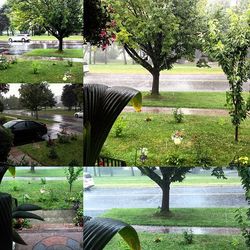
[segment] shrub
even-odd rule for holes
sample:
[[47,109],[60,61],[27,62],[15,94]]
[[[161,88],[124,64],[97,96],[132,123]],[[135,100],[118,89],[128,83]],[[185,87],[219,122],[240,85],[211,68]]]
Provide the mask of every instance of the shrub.
[[4,55],[1,55],[0,60],[0,70],[5,70],[9,68],[9,63],[7,59]]
[[40,71],[41,67],[39,63],[39,62],[34,61],[32,64],[33,74],[39,74],[39,69]]
[[7,118],[3,116],[1,117],[0,118],[0,125],[2,125],[7,122]]
[[46,184],[46,178],[41,178],[40,181],[41,179],[41,184],[44,185]]
[[72,60],[67,60],[67,63],[68,67],[73,67],[73,60],[71,59]]
[[175,108],[177,109],[174,109],[173,113],[174,119],[176,123],[180,123],[183,122],[184,116],[184,115],[180,108]]
[[187,244],[192,244],[193,242],[193,234],[192,230],[188,231],[184,231],[183,234],[184,240],[184,244],[189,245]]
[[56,151],[55,147],[52,147],[49,152],[48,157],[51,159],[58,159],[58,155]]
[[8,130],[0,126],[0,162],[6,162],[7,160],[7,158],[11,148],[13,140],[13,136],[11,132]]
[[70,143],[70,137],[67,135],[62,134],[64,135],[62,135],[58,134],[58,142],[61,144],[65,144]]
[[119,117],[116,121],[114,125],[114,129],[115,137],[121,137],[123,134],[123,132],[126,127],[126,122],[124,118],[125,117]]

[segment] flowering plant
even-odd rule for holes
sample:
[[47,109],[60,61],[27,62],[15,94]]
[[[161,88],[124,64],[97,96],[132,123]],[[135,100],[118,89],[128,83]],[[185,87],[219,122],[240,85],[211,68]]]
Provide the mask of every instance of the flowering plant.
[[178,130],[173,134],[172,134],[171,138],[173,141],[175,145],[177,145],[181,144],[182,141],[184,137],[184,133],[182,129],[182,131]]

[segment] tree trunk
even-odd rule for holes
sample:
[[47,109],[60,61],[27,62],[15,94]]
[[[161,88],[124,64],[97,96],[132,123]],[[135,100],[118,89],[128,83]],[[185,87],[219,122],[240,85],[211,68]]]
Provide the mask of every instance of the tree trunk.
[[135,176],[134,168],[132,166],[131,168],[131,172],[132,176]]
[[35,166],[31,166],[30,168],[30,172],[35,173]]
[[93,63],[95,66],[96,62],[96,51],[94,51],[93,54]]
[[107,57],[107,50],[106,48],[104,52],[105,54],[105,64],[109,63],[108,62]]
[[124,64],[127,65],[127,61],[125,48],[123,46],[122,51],[124,60]]
[[239,127],[237,124],[235,127],[235,141],[238,142],[239,131]]
[[9,194],[5,193],[0,193],[0,212],[1,210],[0,217],[0,235],[1,249],[8,250],[12,250],[12,240],[13,242],[12,235],[12,198]]
[[162,190],[163,195],[162,198],[161,213],[168,213],[170,210],[169,206],[170,194],[170,182],[165,182],[161,188]]
[[154,69],[152,73],[151,71],[152,77],[153,75],[153,79],[152,90],[151,95],[159,95],[159,85],[160,71],[158,69]]
[[92,55],[91,44],[89,47],[89,65],[93,64],[92,63]]
[[35,111],[36,120],[38,120],[38,110]]
[[96,168],[97,167],[93,167],[94,172],[94,176],[97,177]]
[[63,51],[63,39],[61,36],[59,39],[58,37],[59,44],[58,51],[61,52]]

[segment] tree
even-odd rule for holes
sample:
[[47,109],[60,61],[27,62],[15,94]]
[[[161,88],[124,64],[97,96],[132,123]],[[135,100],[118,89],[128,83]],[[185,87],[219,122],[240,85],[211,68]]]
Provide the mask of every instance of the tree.
[[[146,175],[152,180],[161,188],[162,192],[162,201],[160,213],[166,214],[170,212],[170,206],[169,202],[170,198],[170,187],[171,183],[176,182],[181,182],[185,179],[187,172],[188,174],[193,167],[180,167],[174,166],[176,167],[159,167],[159,171],[157,168],[153,167],[138,167],[142,173],[142,174]],[[217,167],[219,168],[214,168],[212,171],[212,175],[216,176],[218,178],[225,178],[222,168]]]
[[82,25],[82,21],[83,5],[82,0],[31,0],[27,1],[19,0],[8,0],[11,7],[11,21],[16,28],[22,29],[25,25],[31,28],[36,27],[38,24],[44,27],[49,33],[57,38],[59,42],[59,46],[58,48],[59,52],[63,52],[63,38],[67,37],[75,33],[80,32]]
[[45,82],[43,82],[39,84],[22,84],[19,90],[20,96],[20,102],[23,106],[27,108],[33,112],[35,112],[36,119],[38,119],[38,111],[43,107],[50,103],[50,105],[54,106],[53,103],[55,104],[54,96],[50,89],[49,90],[49,85]]
[[78,102],[78,98],[75,89],[81,85],[77,84],[68,84],[63,87],[63,92],[61,98],[61,100],[64,106],[68,108],[70,110],[73,108],[71,107],[76,107]]
[[4,5],[0,8],[0,35],[2,35],[2,33],[4,30],[8,30],[6,31],[8,32],[10,24],[10,19],[9,21],[8,13],[9,9],[7,5],[6,4]]
[[248,106],[242,95],[243,87],[243,83],[248,82],[250,67],[250,62],[248,58],[248,53],[250,41],[250,8],[247,13],[239,14],[232,10],[228,10],[226,18],[228,22],[222,24],[219,19],[213,19],[208,22],[208,27],[207,31],[201,35],[201,39],[205,52],[218,61],[223,70],[226,75],[229,82],[230,91],[227,94],[227,102],[230,107],[230,115],[232,119],[232,123],[235,127],[235,141],[238,142],[239,128],[241,122],[245,120],[247,116]]
[[1,94],[2,93],[7,93],[9,90],[9,85],[7,84],[1,83],[0,86],[0,96]]
[[75,167],[71,166],[69,167],[64,169],[65,171],[66,177],[70,187],[70,191],[71,193],[72,189],[73,184],[78,178],[83,170],[83,168],[81,167]]
[[117,40],[122,43],[126,51],[134,61],[138,63],[151,73],[153,78],[151,95],[159,95],[159,83],[160,71],[172,68],[174,63],[180,58],[185,57],[189,59],[194,57],[194,53],[197,46],[197,36],[199,29],[199,25],[200,19],[198,7],[199,0],[185,0],[181,1],[175,0],[162,0],[158,1],[144,0],[108,0],[113,9],[111,16],[114,20],[116,24]]
[[0,112],[1,114],[4,110],[4,105],[2,101],[0,99]]

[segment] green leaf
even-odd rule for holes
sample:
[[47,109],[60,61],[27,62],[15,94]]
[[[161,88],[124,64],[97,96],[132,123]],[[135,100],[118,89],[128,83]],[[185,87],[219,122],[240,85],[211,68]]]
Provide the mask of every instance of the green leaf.
[[16,211],[12,212],[12,217],[15,218],[27,218],[40,220],[44,221],[45,220],[41,217],[35,214],[29,212],[23,211]]
[[140,250],[141,248],[139,238],[137,233],[133,227],[128,224],[121,221],[111,219],[107,218],[96,218],[88,220],[84,223],[83,234],[84,235],[83,242],[83,249],[88,250],[102,250],[108,243],[113,237],[117,233],[119,233],[129,246],[131,250]]
[[16,175],[16,168],[13,166],[12,166],[8,168],[9,171],[12,176],[15,177]]
[[15,209],[15,211],[31,211],[39,210],[43,209],[39,206],[30,204],[24,204],[17,206]]
[[104,85],[92,84],[84,84],[84,125],[85,129],[84,136],[84,166],[94,166],[103,145],[114,123],[117,118],[129,101],[133,99],[133,103],[137,111],[140,111],[141,107],[141,102],[142,98],[140,92],[134,89],[126,87],[121,87],[117,86],[110,88]]
[[19,244],[23,245],[27,245],[21,237],[16,231],[16,230],[13,229],[12,233],[13,241]]

